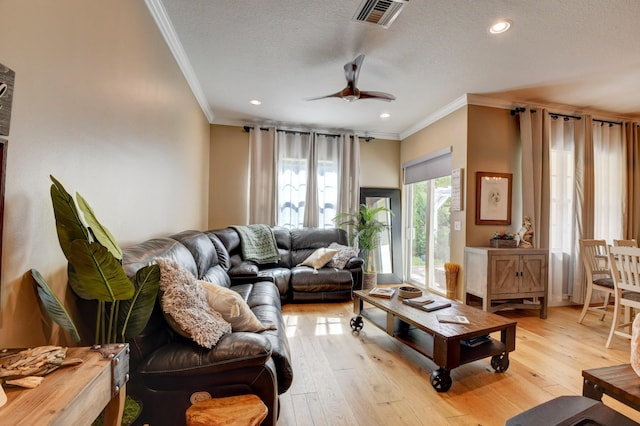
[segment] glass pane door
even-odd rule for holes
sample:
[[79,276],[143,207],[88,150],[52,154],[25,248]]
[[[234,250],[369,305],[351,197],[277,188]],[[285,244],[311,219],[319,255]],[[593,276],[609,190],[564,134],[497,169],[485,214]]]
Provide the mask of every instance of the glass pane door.
[[444,264],[450,260],[450,209],[451,175],[417,183],[406,185],[408,221],[411,225],[407,233],[407,258],[406,271],[407,281],[440,293],[446,293],[446,283],[444,271]]

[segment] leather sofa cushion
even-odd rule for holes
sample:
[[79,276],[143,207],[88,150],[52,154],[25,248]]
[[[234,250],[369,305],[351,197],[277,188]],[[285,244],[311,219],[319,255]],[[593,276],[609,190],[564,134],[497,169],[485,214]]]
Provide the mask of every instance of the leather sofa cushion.
[[[140,368],[141,374],[157,374],[167,377],[183,377],[193,375],[204,375],[244,367],[264,364],[271,355],[272,348],[269,339],[261,334],[248,332],[237,332],[223,336],[216,346],[209,350],[205,350],[201,347],[187,339],[170,343],[162,347],[153,353]],[[176,388],[181,385],[180,380],[175,380]]]
[[260,280],[269,281],[273,282],[278,289],[281,295],[287,295],[289,288],[289,282],[291,274],[291,270],[288,268],[274,268],[272,269],[263,269],[258,272],[258,276]]
[[347,238],[345,230],[333,228],[329,229],[305,228],[291,230],[291,266],[297,265],[301,263],[314,252],[318,248],[328,247],[331,243],[336,242],[342,245],[347,245]]
[[257,277],[259,268],[255,263],[244,261],[232,267],[229,271],[229,275],[236,277]]
[[340,270],[333,268],[320,268],[316,273],[311,269],[307,267],[296,267],[292,269],[291,283],[290,284],[294,292],[324,292],[342,290],[351,290],[353,284],[352,275],[349,270]]
[[218,259],[218,263],[224,271],[228,271],[232,266],[229,252],[220,239],[214,234],[210,232],[205,233],[211,241],[216,251]]
[[203,277],[210,267],[218,264],[218,259],[217,254],[212,242],[206,235],[199,231],[189,230],[172,236],[170,237],[178,241],[190,251],[197,266],[197,273],[195,277],[200,280]]

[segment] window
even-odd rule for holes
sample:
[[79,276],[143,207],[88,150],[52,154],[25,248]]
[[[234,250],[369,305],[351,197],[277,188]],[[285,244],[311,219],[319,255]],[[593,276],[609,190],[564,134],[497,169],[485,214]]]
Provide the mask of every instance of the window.
[[[277,141],[277,150],[278,154],[277,169],[278,206],[277,217],[277,225],[292,229],[307,226],[330,228],[334,227],[332,220],[337,215],[338,193],[338,172],[339,168],[338,149],[338,138],[325,135],[316,135],[279,131]],[[317,211],[309,212],[304,211],[312,205],[317,205]]]
[[594,238],[599,239],[604,239],[610,242],[614,239],[624,239],[622,228],[623,214],[623,197],[626,191],[623,145],[623,129],[621,125],[600,122],[593,120],[592,127],[594,153],[593,157],[594,181]]
[[552,301],[559,302],[569,291],[570,285],[573,281],[574,268],[571,262],[575,255],[574,234],[573,217],[575,213],[574,190],[576,178],[574,168],[575,161],[574,146],[574,120],[550,120],[550,200],[549,237],[549,282],[553,284],[550,289]]

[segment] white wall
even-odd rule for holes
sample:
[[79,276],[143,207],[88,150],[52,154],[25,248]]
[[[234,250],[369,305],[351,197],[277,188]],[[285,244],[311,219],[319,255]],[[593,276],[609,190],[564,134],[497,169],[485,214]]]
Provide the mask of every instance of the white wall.
[[123,247],[153,236],[189,229],[203,229],[207,226],[209,126],[143,1],[119,0],[0,0],[0,62],[14,70],[16,77],[7,159],[0,315],[0,347],[21,347],[48,343],[60,339],[56,334],[49,336],[42,326],[31,281],[26,274],[32,268],[38,269],[62,298],[66,289],[66,263],[58,245],[49,192],[49,174],[56,176],[72,194],[78,191],[89,201],[99,218],[114,234]]

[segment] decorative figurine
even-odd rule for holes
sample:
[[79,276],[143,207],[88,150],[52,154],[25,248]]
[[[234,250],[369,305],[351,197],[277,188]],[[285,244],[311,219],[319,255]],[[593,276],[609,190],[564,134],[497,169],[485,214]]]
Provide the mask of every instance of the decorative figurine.
[[525,216],[523,222],[522,227],[518,233],[520,239],[519,246],[523,248],[533,248],[533,235],[534,233],[530,218],[527,216]]

